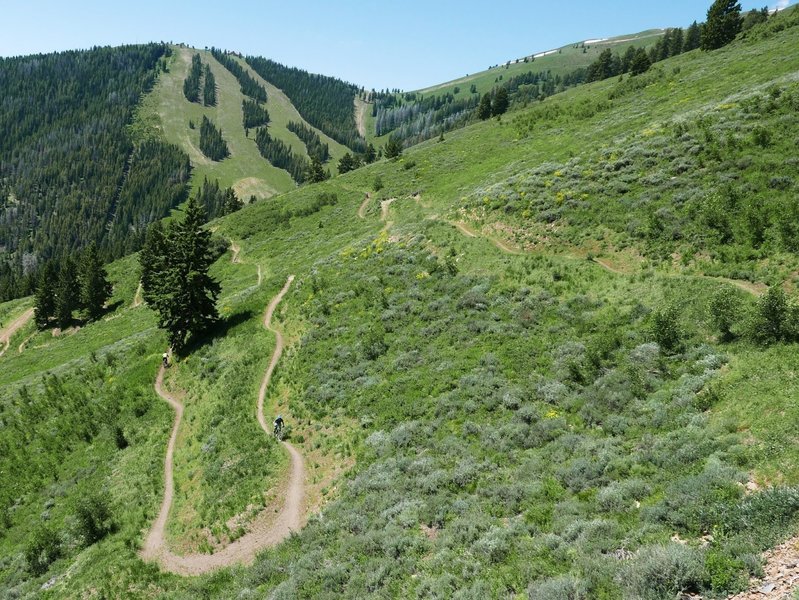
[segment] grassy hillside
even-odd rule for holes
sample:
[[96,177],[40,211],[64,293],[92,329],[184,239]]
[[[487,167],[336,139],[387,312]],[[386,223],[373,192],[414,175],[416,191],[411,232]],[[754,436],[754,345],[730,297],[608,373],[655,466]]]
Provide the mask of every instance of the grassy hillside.
[[[691,212],[686,192],[739,184],[777,209],[790,204],[792,188],[771,187],[760,171],[791,178],[789,141],[799,136],[794,102],[799,64],[799,11],[793,10],[723,50],[670,58],[645,77],[592,84],[407,150],[404,155],[246,207],[212,226],[241,247],[240,263],[223,254],[213,269],[224,286],[219,306],[225,321],[204,344],[170,370],[170,388],[186,393],[186,410],[176,453],[176,505],[168,524],[173,549],[211,549],[231,536],[230,519],[269,501],[269,490],[286,476],[279,446],[256,430],[253,392],[266,366],[274,340],[260,326],[262,310],[291,273],[297,276],[276,315],[289,343],[268,396],[269,414],[283,413],[308,466],[309,522],[304,529],[247,565],[192,579],[171,575],[139,560],[137,552],[159,506],[164,449],[172,416],[151,388],[164,342],[148,309],[134,306],[136,282],[131,258],[114,266],[116,308],[107,319],[25,350],[0,357],[0,468],[15,484],[1,495],[0,594],[14,597],[333,598],[673,598],[681,591],[723,597],[760,571],[760,551],[795,532],[797,511],[796,343],[755,344],[745,336],[724,342],[713,322],[709,299],[722,292],[753,312],[760,301],[756,294],[799,269],[795,255],[781,247],[777,221],[768,223],[763,258],[747,253],[735,220],[727,252],[710,221]],[[104,492],[113,526],[102,540],[87,545],[79,501],[92,489]],[[640,236],[635,222],[659,222],[683,225],[682,236]],[[30,568],[40,548],[58,549],[50,566]],[[769,134],[768,152],[761,150],[756,124]],[[337,194],[333,205],[316,202],[320,193]],[[696,163],[678,173],[676,161],[688,157]]]
[[[255,131],[251,131],[248,139],[242,121],[242,101],[245,97],[241,92],[237,79],[205,50],[174,46],[167,72],[160,75],[153,92],[143,100],[135,127],[143,135],[155,134],[180,147],[189,155],[193,167],[191,185],[193,191],[197,189],[205,178],[218,179],[222,187],[233,187],[242,199],[247,200],[252,194],[259,200],[294,189],[296,185],[287,171],[274,167],[261,156],[255,143]],[[297,136],[286,128],[289,120],[305,123],[286,97],[281,91],[258,78],[269,94],[266,107],[270,115],[269,131],[272,136],[288,144],[294,153],[307,157],[305,146]],[[183,82],[189,71],[193,54],[200,54],[203,64],[209,64],[216,80],[218,101],[215,107],[187,101],[183,93]],[[230,150],[230,156],[222,161],[212,161],[199,150],[199,130],[203,115],[208,116],[221,130]],[[329,145],[332,159],[325,167],[335,173],[337,161],[347,150],[339,144],[318,131],[325,143]],[[190,120],[196,126],[192,129],[189,125]],[[244,61],[236,59],[246,68]],[[249,69],[254,78],[258,76]]]
[[[598,40],[586,40],[591,43],[577,42],[563,47],[513,59],[506,63],[444,83],[416,91],[425,95],[438,95],[453,94],[456,99],[468,96],[473,85],[476,92],[483,95],[510,78],[530,73],[551,71],[552,75],[564,76],[581,68],[586,68],[595,61],[603,50],[609,48],[621,54],[630,46],[648,48],[654,45],[663,34],[663,30],[649,30],[643,32]],[[375,118],[372,114],[371,104],[367,104],[364,113],[365,134],[368,140],[377,146],[384,145],[390,135],[376,136]]]
[[531,72],[551,70],[555,74],[564,75],[582,67],[586,67],[596,60],[601,52],[608,48],[622,53],[630,46],[647,48],[655,44],[665,30],[656,29],[633,34],[624,35],[601,39],[580,41],[562,47],[512,59],[506,63],[444,83],[418,90],[422,94],[432,93],[441,94],[449,92],[453,93],[456,86],[467,92],[473,83],[481,94],[489,91],[501,80]]

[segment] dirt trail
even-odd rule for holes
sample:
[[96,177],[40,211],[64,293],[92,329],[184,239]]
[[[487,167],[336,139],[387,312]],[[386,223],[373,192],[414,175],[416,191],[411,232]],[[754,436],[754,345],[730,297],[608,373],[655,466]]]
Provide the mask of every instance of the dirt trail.
[[612,266],[607,260],[599,258],[594,258],[592,261],[599,265],[606,270],[612,273],[620,275],[625,275],[629,274],[621,270]]
[[24,350],[30,340],[35,336],[37,332],[36,331],[30,335],[22,341],[18,347],[18,353],[21,354]]
[[0,341],[3,345],[0,355],[1,356],[7,351],[10,346],[10,340],[17,331],[25,326],[34,316],[34,309],[30,308],[23,313],[9,324],[6,328],[0,331]]
[[453,225],[463,234],[468,237],[472,238],[476,238],[477,234],[471,230],[468,226],[461,222],[454,222]]
[[[670,277],[693,277],[713,280],[726,283],[734,286],[754,296],[759,297],[763,295],[767,289],[761,284],[753,283],[749,281],[704,275],[693,275],[665,274]],[[630,275],[632,274],[613,266],[610,262],[605,259],[599,258],[593,258],[592,261],[600,266],[607,271],[619,275]],[[487,238],[498,248],[506,253],[518,255],[524,252],[512,248],[500,240],[489,237]],[[449,222],[467,237],[475,238],[479,235],[464,223],[460,222]]]
[[[276,545],[302,526],[304,510],[305,478],[304,462],[300,453],[288,442],[282,442],[291,457],[291,469],[283,495],[285,499],[283,507],[277,514],[264,510],[254,520],[247,533],[214,554],[193,554],[182,556],[173,553],[165,545],[165,527],[174,496],[173,458],[178,430],[183,412],[183,405],[171,394],[163,389],[164,366],[160,368],[155,384],[155,391],[171,405],[175,412],[175,419],[167,447],[165,462],[165,485],[164,496],[158,517],[147,536],[141,555],[146,561],[158,561],[164,570],[181,575],[198,575],[239,563],[249,564],[254,560],[256,553],[265,547]],[[271,326],[271,320],[277,306],[287,292],[294,278],[292,274],[281,290],[272,300],[266,310],[263,322],[265,328],[276,335],[276,344],[267,370],[262,381],[257,404],[258,422],[267,435],[272,435],[263,413],[264,400],[271,377],[282,353],[284,342],[281,332]]]
[[365,198],[361,204],[359,208],[357,213],[359,218],[364,219],[366,215],[366,211],[369,203],[371,199],[371,193],[367,192]]

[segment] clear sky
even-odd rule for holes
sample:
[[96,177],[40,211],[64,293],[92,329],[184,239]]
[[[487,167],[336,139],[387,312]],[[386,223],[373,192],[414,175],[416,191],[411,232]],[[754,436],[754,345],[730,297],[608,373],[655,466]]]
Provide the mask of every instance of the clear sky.
[[[390,0],[386,1],[350,0],[195,0],[191,2],[173,2],[169,0],[0,0],[0,57],[104,45],[158,41],[184,42],[197,47],[214,46],[268,57],[288,65],[337,76],[367,88],[417,89],[463,76],[518,57],[588,39],[631,33],[655,27],[684,26],[704,18],[711,0],[573,0],[563,3],[553,0]],[[764,1],[741,0],[744,10],[763,7]],[[767,0],[769,7],[790,5],[798,0]]]

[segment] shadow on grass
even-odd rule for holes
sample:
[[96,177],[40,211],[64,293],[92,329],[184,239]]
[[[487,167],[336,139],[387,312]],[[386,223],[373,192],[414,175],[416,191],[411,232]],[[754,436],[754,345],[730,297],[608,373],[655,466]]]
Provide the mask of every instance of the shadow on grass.
[[184,357],[211,343],[216,339],[225,337],[232,329],[256,316],[256,312],[252,310],[245,310],[231,315],[226,319],[221,319],[213,325],[201,336],[191,339],[179,353],[180,356]]

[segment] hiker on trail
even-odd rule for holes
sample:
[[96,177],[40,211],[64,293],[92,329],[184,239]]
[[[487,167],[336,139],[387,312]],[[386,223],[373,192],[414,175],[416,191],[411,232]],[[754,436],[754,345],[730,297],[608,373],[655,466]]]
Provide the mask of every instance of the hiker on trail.
[[278,415],[276,419],[274,421],[274,431],[276,435],[279,434],[282,430],[284,425],[284,421],[281,415]]

